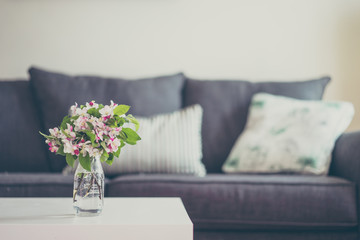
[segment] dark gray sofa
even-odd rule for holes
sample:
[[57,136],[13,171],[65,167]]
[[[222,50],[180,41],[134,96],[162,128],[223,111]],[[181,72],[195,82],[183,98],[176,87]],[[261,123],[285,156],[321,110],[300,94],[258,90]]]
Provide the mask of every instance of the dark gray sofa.
[[110,197],[181,197],[194,225],[196,239],[359,239],[359,216],[360,150],[358,146],[360,142],[360,131],[343,134],[338,140],[335,147],[329,176],[319,176],[280,174],[275,175],[239,174],[225,174],[221,172],[221,167],[238,136],[245,126],[248,106],[252,95],[257,92],[265,92],[303,99],[321,99],[329,78],[324,78],[303,82],[270,82],[254,83],[243,81],[205,81],[189,79],[182,74],[133,81],[129,80],[82,76],[74,77],[30,68],[30,80],[0,81],[1,136],[0,141],[0,197],[68,197],[72,195],[73,177],[62,175],[61,171],[65,164],[65,160],[47,151],[44,141],[38,132],[58,125],[70,105],[76,102],[80,103],[94,99],[98,102],[107,102],[111,99],[118,102],[131,105],[134,115],[145,116],[174,111],[186,106],[198,103],[204,108],[203,131],[203,160],[208,172],[207,176],[201,177],[172,174],[139,174],[111,176],[106,181],[105,196]]

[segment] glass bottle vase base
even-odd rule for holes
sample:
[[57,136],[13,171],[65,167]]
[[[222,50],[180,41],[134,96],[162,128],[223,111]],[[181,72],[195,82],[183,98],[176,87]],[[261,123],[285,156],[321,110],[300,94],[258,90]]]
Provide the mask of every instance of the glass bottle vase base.
[[74,177],[73,206],[76,216],[84,217],[97,216],[101,213],[103,208],[104,202],[104,173],[102,168],[101,163],[99,158],[91,158],[91,171],[86,170],[79,164],[78,164]]
[[78,207],[74,207],[76,216],[82,217],[86,217],[99,216],[101,214],[102,210],[103,209],[82,209]]

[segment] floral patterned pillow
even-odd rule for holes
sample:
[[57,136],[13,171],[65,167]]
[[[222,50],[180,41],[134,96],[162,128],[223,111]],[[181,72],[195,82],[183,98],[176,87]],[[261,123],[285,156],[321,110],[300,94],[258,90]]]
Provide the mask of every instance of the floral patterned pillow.
[[302,173],[324,175],[328,173],[331,160],[331,154],[336,140],[346,129],[349,125],[354,115],[354,108],[352,104],[347,102],[300,100],[281,96],[277,96],[264,93],[257,93],[253,98],[250,107],[247,123],[244,131],[238,138],[222,168],[224,172],[231,173],[279,173],[283,172]]

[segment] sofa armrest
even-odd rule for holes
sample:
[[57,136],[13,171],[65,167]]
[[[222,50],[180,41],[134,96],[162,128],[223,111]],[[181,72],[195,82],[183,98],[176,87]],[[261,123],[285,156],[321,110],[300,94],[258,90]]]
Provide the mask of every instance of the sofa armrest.
[[355,131],[357,132],[353,132],[345,133],[340,136],[335,145],[332,155],[332,161],[330,170],[330,174],[347,179],[356,183],[359,185],[360,181],[360,131]]

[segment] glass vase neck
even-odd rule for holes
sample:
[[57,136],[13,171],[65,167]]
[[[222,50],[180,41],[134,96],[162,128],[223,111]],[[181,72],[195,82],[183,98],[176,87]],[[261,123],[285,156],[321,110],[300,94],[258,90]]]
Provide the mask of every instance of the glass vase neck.
[[[103,169],[101,164],[100,157],[90,157],[91,165],[91,172],[99,172],[103,173]],[[79,162],[77,169],[78,172],[88,172],[88,170],[87,170],[82,167],[80,163]]]

